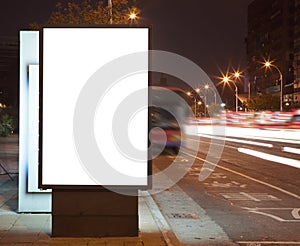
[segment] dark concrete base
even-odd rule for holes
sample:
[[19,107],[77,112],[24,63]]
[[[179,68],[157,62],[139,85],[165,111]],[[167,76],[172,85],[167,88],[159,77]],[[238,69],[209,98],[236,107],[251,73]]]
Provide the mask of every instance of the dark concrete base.
[[137,191],[132,192],[133,196],[127,196],[105,190],[54,190],[52,192],[52,237],[107,237],[130,236],[138,236],[138,200]]

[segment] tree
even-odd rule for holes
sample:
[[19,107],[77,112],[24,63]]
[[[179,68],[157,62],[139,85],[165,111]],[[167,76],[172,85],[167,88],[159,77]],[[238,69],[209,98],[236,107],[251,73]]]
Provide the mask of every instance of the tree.
[[223,110],[224,110],[222,106],[218,104],[213,104],[209,106],[208,109],[208,113],[210,117],[215,117],[220,116]]
[[[129,4],[127,0],[112,0],[113,4],[112,12],[110,6],[109,6],[103,2],[107,1],[100,1],[96,2],[92,0],[84,0],[77,2],[68,2],[65,6],[60,2],[56,4],[56,8],[51,14],[48,20],[45,24],[49,25],[62,24],[109,24],[112,17],[113,24],[128,24],[133,23],[136,19],[130,18],[130,14],[134,13],[137,16],[140,12],[138,8],[133,6],[129,7],[128,8]],[[35,30],[39,29],[43,25],[36,23],[30,24],[30,28]]]
[[13,131],[14,129],[13,118],[9,115],[5,113],[0,112],[0,136],[5,137],[9,136]]
[[256,97],[246,101],[246,106],[249,110],[258,111],[264,110],[277,111],[280,109],[280,101],[279,96],[276,96],[267,94],[265,95],[260,95]]

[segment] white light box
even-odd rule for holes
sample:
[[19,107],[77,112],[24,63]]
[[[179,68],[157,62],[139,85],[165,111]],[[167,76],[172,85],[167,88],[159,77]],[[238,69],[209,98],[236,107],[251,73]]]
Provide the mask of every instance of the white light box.
[[[112,27],[44,27],[41,34],[41,60],[40,67],[41,79],[40,84],[42,100],[40,116],[41,125],[40,136],[40,188],[51,188],[58,186],[148,186],[148,157],[147,153],[148,141],[148,55],[137,56],[138,63],[141,69],[132,68],[134,54],[148,54],[149,46],[149,27],[120,27],[114,26]],[[129,103],[137,98],[139,102]]]

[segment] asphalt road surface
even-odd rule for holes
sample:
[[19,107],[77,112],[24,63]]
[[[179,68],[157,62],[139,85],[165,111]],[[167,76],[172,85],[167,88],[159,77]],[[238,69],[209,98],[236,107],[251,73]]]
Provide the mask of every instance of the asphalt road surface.
[[[300,131],[289,131],[271,132],[267,136],[265,131],[260,133],[258,128],[255,135],[238,134],[239,128],[229,130],[235,132],[235,136],[214,136],[204,131],[199,131],[187,136],[186,140],[188,148],[182,148],[181,153],[177,157],[167,152],[153,160],[154,169],[162,171],[174,164],[178,170],[186,169],[186,175],[177,184],[182,193],[196,203],[204,210],[206,215],[234,242],[240,245],[300,245]],[[197,217],[197,211],[191,211],[176,215],[182,218],[193,220],[192,213]],[[184,238],[185,231],[178,231],[177,235],[184,243],[189,244],[189,239]],[[162,196],[157,195],[153,197],[161,207],[165,207]],[[197,236],[191,235],[190,244],[196,244]],[[210,175],[202,181],[200,174],[206,173]],[[217,156],[220,149],[224,149],[218,159]],[[196,142],[197,151],[192,151]],[[185,201],[181,204],[186,204],[190,201]],[[165,214],[166,219],[171,216]],[[169,219],[171,226],[173,222]],[[172,189],[165,192],[172,192]]]

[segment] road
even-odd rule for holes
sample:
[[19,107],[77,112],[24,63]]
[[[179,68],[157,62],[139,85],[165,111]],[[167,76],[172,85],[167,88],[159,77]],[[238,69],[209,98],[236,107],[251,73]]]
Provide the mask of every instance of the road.
[[[174,231],[183,244],[196,245],[207,244],[209,240],[221,242],[228,239],[240,245],[300,245],[300,131],[273,131],[253,129],[251,134],[245,134],[245,130],[238,128],[226,128],[226,134],[217,137],[212,135],[206,127],[199,128],[190,132],[186,139],[188,148],[183,148],[177,159],[167,153],[160,156],[153,161],[154,170],[164,171],[171,165],[176,165],[179,170],[188,166],[186,175],[173,187],[161,194],[153,195],[154,199],[158,203]],[[166,197],[172,192],[178,196],[178,200],[183,200],[175,207],[187,207],[187,203],[195,203],[195,206],[183,210],[174,216],[170,216]],[[216,224],[209,227],[210,233],[214,230],[220,230],[219,234],[211,236],[205,239],[204,229],[200,228],[201,220],[206,217]],[[209,155],[214,156],[219,148],[224,148],[219,161],[209,161]],[[193,229],[195,233],[189,236],[184,235],[192,228],[187,228],[189,224],[194,223],[197,219],[199,223]],[[199,180],[199,174],[205,172],[211,173],[205,180]],[[199,143],[199,148],[197,152],[193,151],[193,143]],[[180,223],[185,224],[185,227],[177,228]]]

